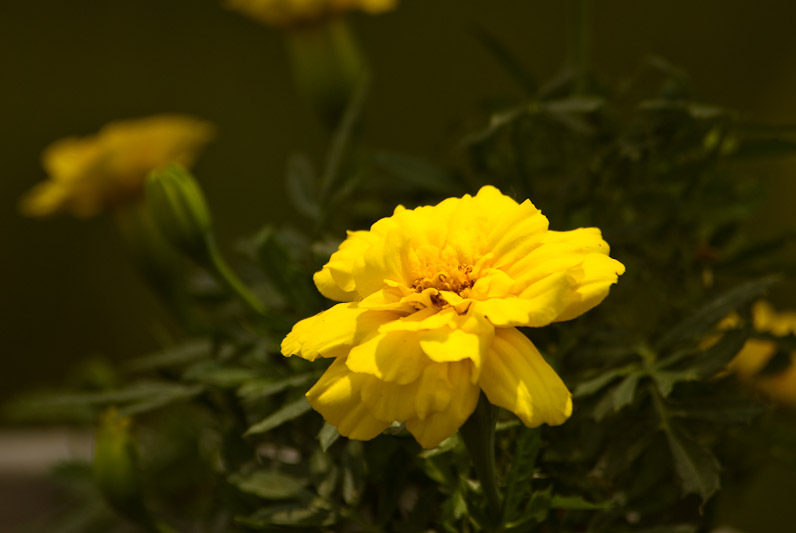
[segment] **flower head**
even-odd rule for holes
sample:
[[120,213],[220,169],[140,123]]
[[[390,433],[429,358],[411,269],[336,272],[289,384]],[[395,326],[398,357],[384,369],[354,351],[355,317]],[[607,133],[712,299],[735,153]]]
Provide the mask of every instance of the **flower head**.
[[[770,374],[761,372],[777,353],[778,348],[775,341],[753,338],[748,340],[740,351],[728,366],[728,370],[733,371],[741,381],[777,402],[796,408],[796,352],[788,354],[791,363],[782,371]],[[753,325],[755,330],[761,333],[766,333],[779,337],[796,334],[796,312],[776,312],[768,302],[760,301],[752,307]]]
[[392,9],[398,0],[226,0],[227,7],[243,13],[268,25],[280,27],[291,26],[322,19],[347,11],[356,10],[361,10],[371,14],[378,14]]
[[352,232],[313,280],[322,294],[342,303],[296,324],[282,343],[282,353],[310,359],[333,356],[334,362],[307,394],[310,404],[345,436],[366,441],[376,436],[395,421],[403,422],[422,446],[430,449],[454,433],[473,412],[481,390],[491,403],[514,412],[526,426],[562,424],[571,414],[571,396],[564,383],[517,326],[539,327],[578,316],[600,303],[625,267],[608,256],[609,248],[597,228],[583,228],[566,232],[548,231],[548,219],[527,200],[519,204],[489,185],[473,196],[450,198],[437,205],[408,210],[399,205],[391,217],[379,220],[367,231]]
[[64,138],[50,145],[43,153],[43,165],[49,176],[48,180],[35,186],[22,200],[21,209],[28,216],[45,216],[61,212],[65,212],[82,217],[92,216],[109,207],[113,207],[140,197],[147,172],[173,162],[190,165],[200,150],[212,137],[213,129],[210,123],[186,116],[165,114],[134,120],[111,122],[96,135],[80,138]]

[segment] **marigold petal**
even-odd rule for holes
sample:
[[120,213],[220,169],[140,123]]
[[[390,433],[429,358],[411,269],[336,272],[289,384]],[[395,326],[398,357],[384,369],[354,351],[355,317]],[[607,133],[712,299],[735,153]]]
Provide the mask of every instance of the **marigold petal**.
[[588,311],[603,301],[608,295],[610,286],[618,281],[618,276],[624,273],[625,267],[618,261],[603,254],[592,254],[585,257],[580,267],[569,272],[570,279],[574,293],[571,303],[566,308],[554,321],[561,321],[570,320]]
[[417,334],[398,331],[377,335],[352,348],[347,359],[347,366],[352,371],[371,375],[381,380],[403,384],[411,383],[417,379],[429,361],[420,346]]
[[395,320],[398,315],[385,311],[371,311],[359,308],[356,303],[338,304],[323,312],[298,322],[283,340],[281,346],[282,354],[286,356],[297,355],[311,361],[319,357],[336,357],[344,355],[356,344],[370,334],[374,334],[381,324]]
[[514,412],[526,426],[533,427],[543,424],[557,425],[562,423],[570,416],[572,408],[571,395],[561,379],[544,359],[528,338],[515,328],[500,328],[495,331],[495,336],[490,350],[482,369],[479,385],[491,403]]
[[366,231],[349,231],[346,238],[340,245],[337,251],[333,253],[326,265],[312,277],[319,291],[327,298],[338,301],[353,301],[357,299],[357,293],[353,273],[354,266],[378,236]]
[[549,276],[535,284],[520,296],[501,298],[494,298],[484,301],[477,301],[473,303],[473,311],[484,315],[493,325],[501,327],[516,326],[541,327],[550,324],[561,314],[570,302],[572,292],[570,280],[564,272]]
[[363,384],[361,393],[362,401],[376,418],[387,421],[405,421],[416,416],[415,397],[418,387],[418,382],[405,385],[400,385],[395,383],[385,382],[370,376]]
[[466,361],[453,363],[430,365],[423,376],[415,401],[418,416],[406,421],[406,428],[424,448],[433,448],[457,431],[474,410],[478,400],[479,388],[471,383],[471,365]]
[[353,373],[346,367],[344,358],[337,358],[313,387],[307,392],[306,396],[311,406],[322,415],[329,424],[336,426],[340,435],[359,440],[369,440],[374,438],[391,425],[391,421],[385,421],[374,417],[368,408],[361,400],[361,388],[367,376]]

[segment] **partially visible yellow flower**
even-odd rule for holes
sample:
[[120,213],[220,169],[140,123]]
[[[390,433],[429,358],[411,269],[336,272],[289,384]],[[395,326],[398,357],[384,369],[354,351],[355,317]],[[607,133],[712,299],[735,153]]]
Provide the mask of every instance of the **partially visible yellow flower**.
[[[741,350],[728,366],[728,370],[735,372],[740,380],[769,397],[773,400],[796,408],[796,352],[789,354],[792,363],[781,372],[769,375],[760,373],[777,352],[777,345],[774,341],[762,339],[749,339]],[[781,337],[791,334],[796,334],[796,312],[776,312],[768,302],[759,301],[752,308],[754,329],[759,332]]]
[[92,216],[107,208],[128,202],[141,196],[147,172],[172,162],[191,165],[199,151],[213,137],[213,128],[210,123],[187,116],[164,114],[140,119],[112,122],[103,127],[98,134],[82,138],[72,137],[59,140],[46,148],[43,154],[43,165],[49,176],[48,180],[35,186],[22,200],[21,209],[27,216],[45,216],[63,212],[82,217]]
[[343,12],[354,10],[361,10],[371,14],[378,14],[393,9],[398,0],[226,0],[227,7],[243,13],[266,24],[279,27],[290,26],[330,17]]
[[322,356],[336,359],[307,395],[310,404],[343,435],[364,441],[373,438],[396,421],[402,422],[424,448],[432,448],[457,431],[474,410],[481,390],[491,403],[514,412],[526,426],[562,424],[571,414],[571,396],[565,385],[518,326],[539,327],[578,316],[601,302],[625,266],[608,256],[609,248],[597,228],[583,228],[565,232],[549,231],[547,218],[527,200],[519,204],[489,185],[473,196],[450,198],[437,205],[408,210],[399,205],[391,217],[379,220],[367,231],[352,231],[313,280],[327,298],[344,302],[296,324],[282,343],[282,353],[312,360]]

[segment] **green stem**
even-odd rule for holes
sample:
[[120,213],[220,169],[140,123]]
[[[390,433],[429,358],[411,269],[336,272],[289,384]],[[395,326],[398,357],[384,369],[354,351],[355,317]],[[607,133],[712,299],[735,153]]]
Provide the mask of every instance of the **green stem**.
[[264,316],[265,312],[264,306],[251,292],[248,288],[237,276],[231,269],[223,258],[212,236],[208,236],[206,241],[206,261],[202,262],[231,292],[237,296],[244,305],[257,315]]
[[501,518],[501,497],[498,489],[494,454],[495,442],[495,429],[497,414],[496,408],[490,404],[482,392],[474,412],[462,426],[459,431],[461,437],[470,456],[478,478],[487,501],[487,508],[491,518],[499,522]]

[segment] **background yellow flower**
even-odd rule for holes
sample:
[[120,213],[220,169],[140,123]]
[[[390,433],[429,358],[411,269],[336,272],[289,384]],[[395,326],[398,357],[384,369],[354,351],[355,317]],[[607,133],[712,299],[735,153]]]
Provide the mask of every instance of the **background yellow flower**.
[[210,123],[187,116],[171,114],[163,114],[140,119],[112,122],[103,127],[98,134],[86,137],[72,137],[59,140],[46,148],[43,154],[43,165],[49,176],[48,180],[35,186],[21,201],[21,210],[29,216],[44,216],[64,212],[81,217],[92,216],[106,208],[133,200],[141,195],[145,177],[149,171],[172,162],[191,165],[199,151],[213,137],[213,128]]
[[288,26],[328,17],[338,13],[354,10],[361,10],[371,14],[378,14],[392,9],[398,0],[226,0],[226,5],[230,8],[272,26]]
[[[742,349],[729,365],[728,369],[735,372],[739,379],[777,402],[796,408],[796,353],[788,353],[791,363],[783,370],[770,374],[764,374],[760,373],[777,353],[777,345],[774,341],[754,338],[748,340]],[[754,329],[761,333],[767,333],[779,337],[796,334],[796,312],[776,312],[769,302],[759,301],[752,308]]]
[[403,422],[422,446],[430,449],[455,432],[473,412],[481,390],[491,403],[514,412],[526,426],[563,423],[572,412],[571,395],[562,381],[517,326],[539,327],[578,316],[602,301],[625,267],[608,256],[609,248],[596,227],[563,232],[549,231],[547,218],[527,200],[520,204],[488,185],[473,196],[450,198],[437,205],[408,210],[399,205],[392,217],[379,220],[367,231],[352,232],[313,280],[326,297],[344,302],[296,324],[282,344],[283,355],[297,354],[304,358],[335,357],[334,363],[307,394],[310,404],[345,436],[365,440],[375,437],[395,421]]

